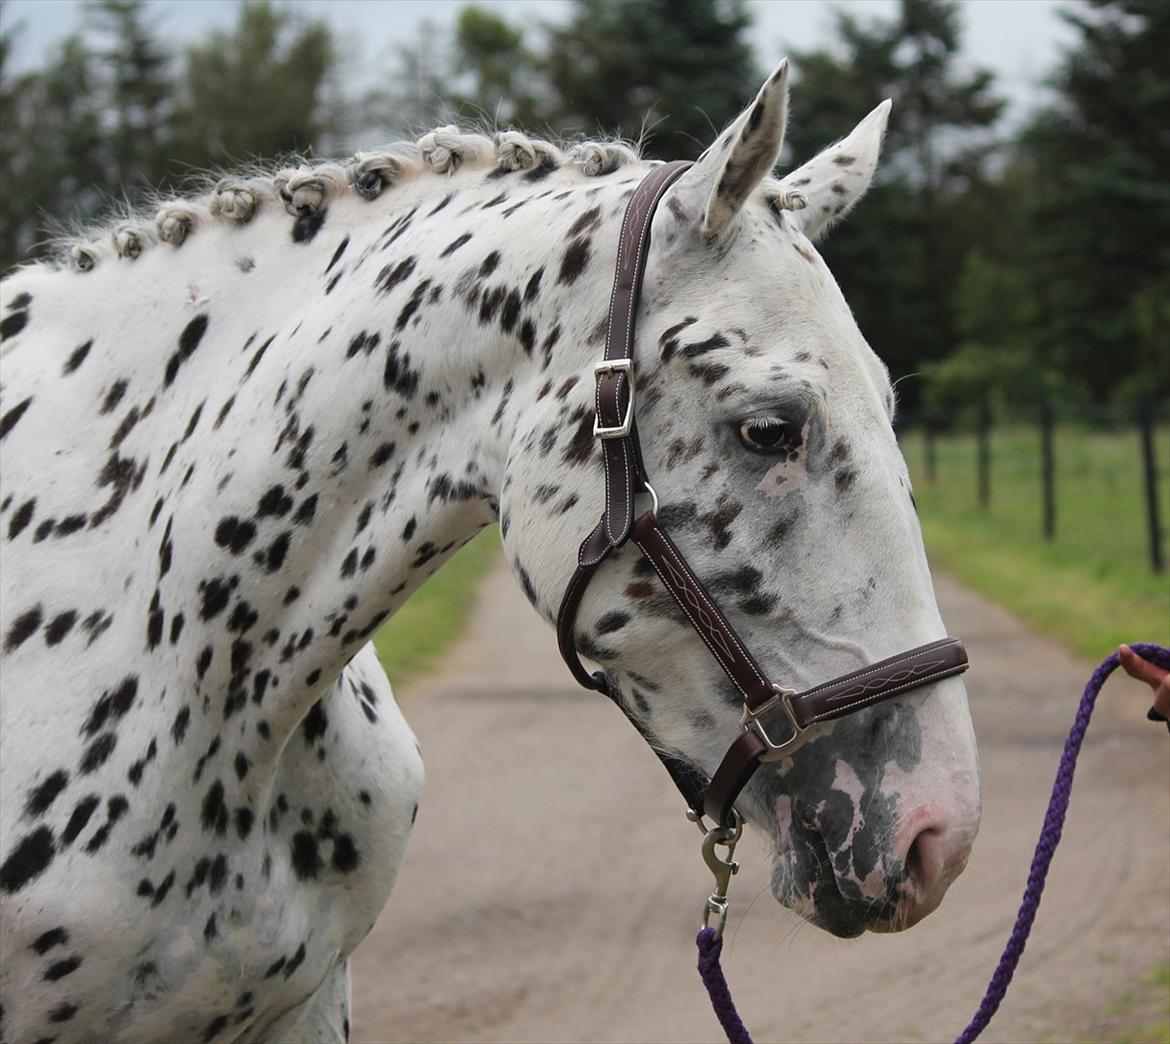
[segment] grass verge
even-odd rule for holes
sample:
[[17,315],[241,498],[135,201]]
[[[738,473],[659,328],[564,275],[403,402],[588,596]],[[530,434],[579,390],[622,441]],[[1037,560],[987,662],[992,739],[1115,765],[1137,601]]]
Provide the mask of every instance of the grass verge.
[[435,663],[461,633],[473,608],[479,584],[495,560],[500,546],[498,528],[493,526],[478,535],[420,587],[373,638],[379,657],[393,684],[399,686]]
[[[1150,567],[1145,505],[1137,437],[1133,431],[1106,432],[1069,426],[1060,428],[1056,441],[1056,538],[1051,543],[1042,538],[1039,435],[1025,428],[1001,428],[992,439],[991,502],[987,509],[977,504],[975,439],[962,433],[937,439],[937,473],[933,483],[926,477],[922,435],[914,432],[903,439],[930,557],[937,566],[1089,659],[1098,659],[1121,642],[1170,640],[1170,599],[1166,574],[1156,575]],[[1170,433],[1162,428],[1156,440],[1163,526],[1170,530]]]
[[[1108,1006],[1102,1014],[1076,1036],[1074,1044],[1170,1044],[1170,965],[1162,964],[1152,974],[1141,979],[1126,993]],[[1046,1035],[1039,1044],[1067,1044],[1067,1036]]]

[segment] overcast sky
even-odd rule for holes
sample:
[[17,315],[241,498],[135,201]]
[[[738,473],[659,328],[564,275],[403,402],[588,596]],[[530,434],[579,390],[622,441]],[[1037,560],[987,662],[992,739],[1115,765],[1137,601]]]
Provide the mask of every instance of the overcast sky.
[[[1056,12],[1076,0],[963,0],[966,54],[971,62],[989,67],[997,74],[1000,91],[1011,100],[1014,119],[1039,96],[1041,80],[1072,36]],[[410,42],[423,19],[448,25],[466,0],[291,0],[290,6],[327,20],[347,41],[356,58],[355,80],[364,87],[378,75],[395,45]],[[752,35],[758,62],[768,66],[784,54],[786,47],[810,48],[828,37],[832,9],[840,5],[860,15],[893,15],[897,0],[748,0],[756,22]],[[9,0],[4,7],[4,25],[22,24],[14,63],[19,69],[37,65],[54,42],[79,26],[83,8],[81,0]],[[150,0],[159,29],[179,47],[211,27],[229,26],[235,18],[237,0]],[[570,6],[568,0],[481,0],[479,6],[496,10],[511,19],[532,24],[563,19]]]

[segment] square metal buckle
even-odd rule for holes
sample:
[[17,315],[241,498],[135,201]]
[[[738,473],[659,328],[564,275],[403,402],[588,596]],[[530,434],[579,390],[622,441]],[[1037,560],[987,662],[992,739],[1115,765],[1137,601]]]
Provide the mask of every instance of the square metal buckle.
[[[745,704],[741,718],[741,726],[747,731],[754,731],[763,741],[769,749],[758,759],[763,763],[779,761],[791,755],[804,745],[808,737],[808,730],[800,726],[796,719],[791,703],[792,698],[797,694],[796,690],[787,689],[774,683],[775,695],[754,711]],[[772,740],[760,720],[761,716],[774,709],[778,705],[783,709],[793,729],[793,736],[778,744]]]
[[601,417],[596,415],[593,431],[595,438],[609,439],[629,436],[631,430],[634,416],[635,390],[632,361],[629,357],[615,360],[599,362],[594,368],[595,379],[608,374],[624,373],[629,387],[629,396],[624,418],[619,425],[608,427],[601,425]]

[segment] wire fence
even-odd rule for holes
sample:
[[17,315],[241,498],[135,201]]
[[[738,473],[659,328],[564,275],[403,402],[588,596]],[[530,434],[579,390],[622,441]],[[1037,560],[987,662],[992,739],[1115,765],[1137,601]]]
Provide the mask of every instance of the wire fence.
[[1170,405],[1147,398],[1132,409],[1076,406],[1039,400],[1030,407],[998,410],[985,400],[957,413],[913,415],[899,419],[898,432],[919,500],[929,512],[972,520],[984,517],[1004,538],[1041,536],[1044,541],[1107,562],[1114,559],[1136,565],[1144,558],[1145,568],[1156,574],[1167,571],[1167,526],[1170,510]]

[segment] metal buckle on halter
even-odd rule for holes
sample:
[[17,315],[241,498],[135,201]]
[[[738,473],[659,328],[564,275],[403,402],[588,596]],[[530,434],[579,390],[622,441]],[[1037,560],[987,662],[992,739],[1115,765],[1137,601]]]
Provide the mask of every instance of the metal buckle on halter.
[[625,415],[620,424],[608,427],[602,425],[599,411],[595,419],[593,433],[596,438],[609,439],[629,436],[631,430],[634,416],[635,390],[632,358],[623,358],[610,361],[603,361],[594,366],[595,379],[608,374],[625,374],[629,388],[629,396]]
[[[808,730],[802,727],[797,720],[791,704],[792,698],[797,695],[796,690],[788,689],[773,683],[775,694],[762,705],[754,710],[744,704],[740,725],[746,730],[754,731],[768,747],[768,751],[760,756],[760,763],[775,762],[791,755],[807,741]],[[793,735],[780,743],[773,742],[759,718],[773,709],[778,705],[783,709],[793,729]]]

